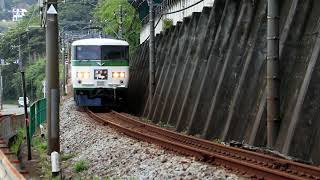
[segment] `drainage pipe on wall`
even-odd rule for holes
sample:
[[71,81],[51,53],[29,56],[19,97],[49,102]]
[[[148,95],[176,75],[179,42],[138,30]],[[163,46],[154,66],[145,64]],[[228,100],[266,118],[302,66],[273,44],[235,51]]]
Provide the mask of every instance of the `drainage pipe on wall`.
[[279,8],[279,0],[268,0],[268,8],[267,21],[268,25],[267,36],[267,92],[267,147],[274,148],[280,126],[280,103],[279,88],[280,84],[279,69],[279,21],[280,17]]

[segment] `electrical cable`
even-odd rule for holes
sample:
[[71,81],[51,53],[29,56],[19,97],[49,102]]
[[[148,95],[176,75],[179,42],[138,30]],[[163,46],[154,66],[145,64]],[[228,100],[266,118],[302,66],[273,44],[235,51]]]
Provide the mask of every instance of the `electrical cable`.
[[[204,1],[205,0],[201,0],[189,6],[176,11],[165,13],[161,13],[159,19],[156,24],[154,28],[156,28],[160,22],[163,16],[165,15],[174,14],[179,12],[184,11],[190,8],[195,6]],[[145,43],[148,39],[149,41],[150,35],[141,43],[141,44]]]
[[26,26],[26,28],[27,30],[31,22],[33,17],[34,17],[35,10],[38,8],[34,7],[33,10],[31,17],[30,17],[28,22]]

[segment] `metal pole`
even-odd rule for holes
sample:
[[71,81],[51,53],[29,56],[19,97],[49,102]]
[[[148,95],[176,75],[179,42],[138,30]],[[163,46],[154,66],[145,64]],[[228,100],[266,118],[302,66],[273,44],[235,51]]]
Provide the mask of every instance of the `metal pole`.
[[28,160],[30,160],[32,159],[31,152],[31,143],[29,131],[29,119],[27,107],[27,100],[26,89],[25,78],[25,74],[23,66],[22,58],[21,53],[21,49],[20,36],[19,38],[19,47],[18,45],[19,51],[19,63],[21,74],[22,86],[23,90],[24,106],[25,121],[26,129],[27,142],[28,154]]
[[65,55],[64,42],[62,42],[62,53],[61,57],[62,55],[63,70],[63,88],[62,92],[63,90],[63,95],[67,94],[66,93],[65,89],[66,83],[66,70]]
[[[66,85],[68,84],[69,74],[69,67],[71,56],[71,44],[69,41],[67,44],[67,55],[66,62],[67,60],[66,71]],[[68,90],[66,86],[66,91]]]
[[154,53],[155,49],[154,38],[155,40],[154,20],[154,4],[153,0],[149,0],[149,22],[150,30],[149,49],[149,101],[150,105],[149,108],[151,108],[155,89],[155,55]]
[[1,87],[0,92],[0,110],[3,110],[3,83],[2,68],[2,63],[0,66],[0,83]]
[[267,43],[267,146],[273,149],[276,141],[280,126],[280,104],[279,87],[280,83],[279,70],[279,20],[280,16],[279,11],[279,4],[278,0],[268,0],[268,14],[267,18],[268,20]]
[[47,89],[47,116],[46,116],[48,123],[48,155],[55,151],[60,153],[59,136],[59,103],[60,99],[59,92],[59,54],[58,49],[59,51],[58,32],[58,24],[56,7],[57,3],[57,0],[52,0],[48,2],[48,6],[46,26],[46,49],[47,61],[46,65]]
[[123,39],[123,10],[122,5],[119,5],[119,14],[120,12],[119,16],[120,14],[119,30],[119,35],[120,39]]
[[26,126],[27,145],[28,149],[28,160],[31,160],[32,159],[31,152],[31,147],[30,145],[31,143],[29,131],[29,119],[27,107],[27,100],[25,79],[25,75],[24,71],[21,71],[21,74],[23,86],[24,105],[25,120]]

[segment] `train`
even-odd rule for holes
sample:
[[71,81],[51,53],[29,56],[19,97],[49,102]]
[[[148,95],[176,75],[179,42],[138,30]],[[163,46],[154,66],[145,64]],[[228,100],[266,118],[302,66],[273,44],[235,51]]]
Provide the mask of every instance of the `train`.
[[88,38],[74,41],[71,45],[71,76],[74,100],[77,106],[84,106],[88,107],[93,106],[97,107],[110,106],[119,106],[125,104],[127,100],[127,96],[129,76],[129,43],[123,40],[108,38]]

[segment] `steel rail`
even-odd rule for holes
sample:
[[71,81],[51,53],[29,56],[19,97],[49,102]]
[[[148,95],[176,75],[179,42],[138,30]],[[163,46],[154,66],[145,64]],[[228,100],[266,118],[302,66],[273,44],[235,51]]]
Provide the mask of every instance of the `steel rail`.
[[271,167],[275,169],[281,169],[281,171],[286,171],[289,173],[295,174],[299,171],[303,171],[307,175],[314,176],[313,180],[314,179],[320,179],[320,168],[318,167],[303,164],[284,159],[278,158],[260,153],[255,152],[242,149],[238,148],[231,147],[216,143],[206,140],[193,137],[194,136],[189,136],[172,131],[165,129],[159,127],[154,125],[145,123],[137,120],[132,119],[122,114],[113,111],[112,113],[117,117],[122,119],[128,122],[133,121],[137,124],[143,125],[147,129],[163,135],[174,139],[178,141],[184,141],[184,142],[198,147],[199,148],[203,148],[207,150],[226,155],[232,155],[236,154],[234,158],[242,159],[244,161],[260,164]]
[[[142,122],[113,111],[107,115],[112,115],[114,119],[110,118],[106,119],[100,114],[96,114],[91,111],[86,110],[89,116],[105,125],[108,125],[116,129],[129,136],[152,143],[157,144],[165,148],[176,152],[185,155],[193,156],[198,159],[217,165],[223,166],[238,173],[247,175],[253,178],[278,179],[313,179],[320,180],[320,168],[302,164],[250,151],[232,147],[230,147],[215,143],[206,140],[198,139],[194,137],[181,134],[168,130],[160,128],[156,126]],[[123,121],[124,122],[115,122],[115,119]]]

